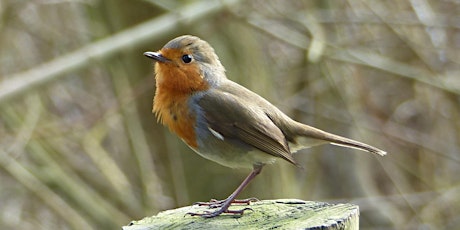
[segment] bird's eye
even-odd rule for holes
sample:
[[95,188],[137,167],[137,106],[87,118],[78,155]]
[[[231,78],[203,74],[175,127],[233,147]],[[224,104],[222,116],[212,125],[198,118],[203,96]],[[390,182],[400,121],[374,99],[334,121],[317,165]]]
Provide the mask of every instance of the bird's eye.
[[182,61],[185,63],[190,63],[192,60],[193,59],[191,55],[187,54],[182,56]]

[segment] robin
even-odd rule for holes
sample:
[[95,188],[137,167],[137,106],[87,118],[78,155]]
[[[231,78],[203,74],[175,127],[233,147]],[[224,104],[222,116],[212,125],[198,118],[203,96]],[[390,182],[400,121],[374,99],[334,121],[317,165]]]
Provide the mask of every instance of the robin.
[[203,157],[231,168],[252,168],[252,171],[236,190],[225,200],[212,200],[208,202],[199,202],[200,205],[208,205],[216,211],[190,214],[209,218],[225,213],[238,214],[242,215],[247,208],[240,210],[228,210],[229,206],[233,203],[248,203],[253,199],[239,200],[235,199],[238,195],[261,171],[264,166],[273,163],[278,157],[298,166],[292,154],[301,149],[328,143],[361,150],[383,156],[386,152],[372,146],[350,139],[329,133],[313,127],[294,121],[269,102],[257,94],[242,86],[226,78],[225,70],[214,50],[207,42],[189,34],[172,39],[159,52],[145,52],[144,55],[155,61],[156,92],[153,102],[153,110],[158,120],[184,141],[190,148]]

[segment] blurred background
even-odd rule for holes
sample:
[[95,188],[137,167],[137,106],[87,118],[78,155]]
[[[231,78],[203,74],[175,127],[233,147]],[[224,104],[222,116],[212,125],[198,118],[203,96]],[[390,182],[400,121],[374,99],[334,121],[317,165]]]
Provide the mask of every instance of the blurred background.
[[365,229],[453,229],[460,224],[460,66],[460,0],[415,0],[363,1],[225,0],[219,1],[123,0],[0,0],[0,229],[119,229],[130,222],[166,210],[214,198],[225,199],[250,171],[229,169],[200,157],[156,121],[151,111],[155,85],[152,61],[141,54],[145,51],[156,51],[172,38],[185,34],[197,35],[213,45],[227,71],[228,77],[263,96],[297,120],[330,132],[356,139],[386,150],[389,155],[382,157],[330,145],[300,151],[295,157],[305,169],[298,169],[283,161],[267,166],[240,197],[257,197],[261,199],[293,198],[337,203],[346,202],[360,205],[360,227]]

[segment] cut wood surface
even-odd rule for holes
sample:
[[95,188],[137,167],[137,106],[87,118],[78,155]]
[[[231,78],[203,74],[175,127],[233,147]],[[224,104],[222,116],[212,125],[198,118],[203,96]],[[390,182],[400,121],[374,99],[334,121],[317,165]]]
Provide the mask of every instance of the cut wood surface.
[[192,212],[198,213],[209,211],[209,207],[194,205],[161,212],[154,216],[145,218],[138,221],[132,221],[128,226],[124,226],[122,230],[141,230],[164,229],[271,229],[359,229],[359,210],[358,206],[351,204],[331,204],[322,202],[306,201],[294,199],[280,199],[278,200],[266,200],[253,202],[249,205],[232,205],[229,209],[234,210],[245,208],[251,208],[252,210],[245,211],[243,216],[227,214],[212,218],[204,218],[197,216],[192,216],[186,213]]

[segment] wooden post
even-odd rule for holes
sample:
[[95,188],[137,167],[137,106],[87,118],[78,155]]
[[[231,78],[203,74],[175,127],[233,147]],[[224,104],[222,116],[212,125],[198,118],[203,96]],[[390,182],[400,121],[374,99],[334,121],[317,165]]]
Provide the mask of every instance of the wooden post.
[[187,215],[188,212],[205,212],[209,207],[194,205],[161,212],[154,216],[145,218],[138,221],[132,221],[128,226],[124,226],[122,230],[142,230],[165,229],[229,229],[233,230],[242,229],[334,229],[340,229],[355,230],[359,229],[359,210],[358,206],[351,204],[330,204],[322,202],[305,201],[294,199],[281,199],[277,200],[266,200],[253,202],[249,205],[232,205],[229,209],[239,209],[248,207],[252,209],[245,212],[243,216],[226,214],[212,218],[206,218]]

